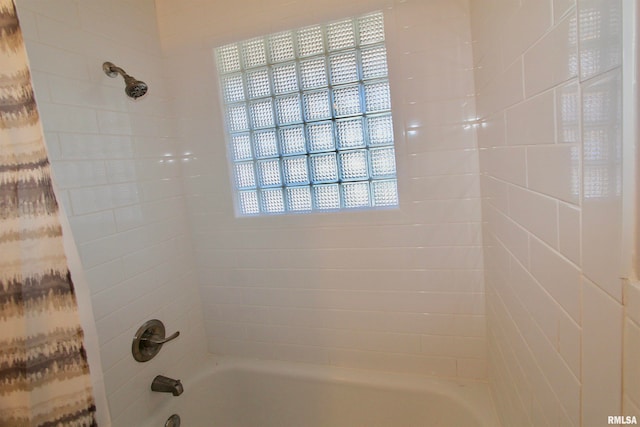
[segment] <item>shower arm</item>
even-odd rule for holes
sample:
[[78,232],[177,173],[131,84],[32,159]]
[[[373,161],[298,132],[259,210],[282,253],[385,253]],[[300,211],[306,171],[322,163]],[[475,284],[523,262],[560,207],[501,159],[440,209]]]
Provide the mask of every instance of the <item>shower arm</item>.
[[126,77],[130,76],[121,68],[117,66],[110,62],[105,62],[103,65],[103,69],[105,73],[106,74],[110,77],[115,78],[119,74],[123,76],[123,77],[128,76]]

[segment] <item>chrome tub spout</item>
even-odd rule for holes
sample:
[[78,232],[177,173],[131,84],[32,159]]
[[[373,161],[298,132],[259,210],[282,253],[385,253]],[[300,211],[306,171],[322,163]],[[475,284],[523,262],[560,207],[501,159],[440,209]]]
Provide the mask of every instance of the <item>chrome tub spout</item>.
[[183,393],[184,389],[180,380],[177,380],[160,375],[157,375],[154,379],[151,385],[151,390],[157,392],[163,392],[170,393],[174,396],[178,396]]

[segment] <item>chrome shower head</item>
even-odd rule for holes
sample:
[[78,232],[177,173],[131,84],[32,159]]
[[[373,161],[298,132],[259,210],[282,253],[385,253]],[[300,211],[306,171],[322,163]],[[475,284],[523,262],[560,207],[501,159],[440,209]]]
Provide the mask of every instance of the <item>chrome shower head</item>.
[[110,62],[104,62],[103,65],[103,70],[107,76],[114,78],[119,74],[124,78],[125,84],[125,93],[130,97],[134,99],[138,98],[146,94],[148,87],[144,82],[140,81],[129,75],[121,68],[116,66]]

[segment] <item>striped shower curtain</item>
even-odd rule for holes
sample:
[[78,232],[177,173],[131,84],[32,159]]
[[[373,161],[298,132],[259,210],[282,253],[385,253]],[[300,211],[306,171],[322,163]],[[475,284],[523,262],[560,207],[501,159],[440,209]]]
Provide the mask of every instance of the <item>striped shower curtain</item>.
[[49,164],[44,145],[42,130],[31,84],[29,67],[13,0],[0,0],[0,427],[29,426],[95,426],[95,406],[74,291],[64,253],[56,200],[52,189]]

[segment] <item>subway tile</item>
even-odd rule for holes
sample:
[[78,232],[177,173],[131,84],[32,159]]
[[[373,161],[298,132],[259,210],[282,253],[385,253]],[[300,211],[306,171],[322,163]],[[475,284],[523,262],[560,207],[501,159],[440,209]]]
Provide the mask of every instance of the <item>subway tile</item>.
[[400,354],[394,353],[370,352],[359,351],[355,350],[331,349],[329,352],[330,363],[333,365],[353,368],[377,370],[390,372],[405,373],[416,373],[426,375],[452,377],[456,376],[456,363],[455,359]]
[[487,364],[484,357],[479,359],[461,358],[456,360],[457,371],[457,375],[462,378],[483,379],[487,377]]
[[483,88],[477,88],[476,99],[478,111],[484,114],[494,114],[508,107],[516,104],[524,99],[523,64],[523,59],[518,59],[510,65]]
[[85,265],[85,273],[90,290],[92,294],[97,293],[116,285],[124,279],[121,266],[121,259],[115,259],[115,260],[89,268]]
[[622,403],[620,391],[622,387],[622,334],[623,310],[621,304],[588,279],[583,280],[583,305],[582,326],[583,330],[582,343],[582,373],[583,393],[582,419],[593,425],[592,421],[604,419],[610,414],[617,414],[621,411]]
[[443,151],[415,154],[410,156],[409,165],[409,172],[412,177],[420,177],[438,175],[452,175],[470,173],[477,173],[478,169],[478,163],[477,152],[474,150],[461,150],[457,151]]
[[447,99],[436,102],[421,102],[409,100],[404,100],[401,107],[405,122],[414,124],[415,125],[419,123],[425,127],[436,127],[445,124],[463,124],[475,117],[475,105],[472,101],[472,97],[466,95],[459,98]]
[[[488,87],[492,84],[497,75],[501,73],[503,69],[502,51],[500,47],[500,42],[497,38],[487,50],[482,54],[478,53],[479,57],[475,63],[476,70],[474,73],[474,77],[475,89],[477,93],[484,93]],[[474,54],[481,50],[479,45],[473,48]]]
[[92,214],[84,215],[77,215],[69,218],[73,232],[74,239],[80,244],[86,242],[113,234],[116,230],[114,217],[112,211],[103,211]]
[[427,126],[421,126],[422,121],[419,118],[415,119],[409,117],[405,119],[407,148],[410,154],[414,154],[432,152],[442,150],[462,150],[467,149],[472,150],[476,148],[474,137],[475,128],[460,123],[456,124],[444,123]]
[[521,55],[537,40],[546,32],[551,25],[552,17],[552,9],[550,1],[530,0],[525,0],[520,2],[520,7],[511,15],[505,19],[504,33],[510,35],[502,39],[502,47],[505,63],[510,63]]
[[[632,404],[637,406],[640,401],[640,371],[638,363],[636,363],[636,357],[640,351],[640,327],[638,324],[627,317],[625,320],[624,331],[624,346],[623,353],[624,359],[623,382],[625,399],[628,399]],[[622,413],[629,414],[633,414],[626,408]]]
[[[83,36],[82,31],[75,25],[71,25],[54,17],[37,13],[36,18],[39,40],[46,43],[64,47],[67,50],[77,53],[83,53],[86,47],[86,41]],[[62,6],[59,10],[63,11],[65,10]],[[66,9],[67,11],[72,9]]]
[[101,348],[100,353],[102,365],[104,370],[108,370],[114,366],[117,363],[125,358],[130,358],[129,353],[132,339],[138,327],[133,325],[129,331],[116,337],[103,345]]
[[51,104],[43,102],[39,104],[39,108],[42,124],[45,132],[65,132],[98,133],[98,124],[95,111],[81,107]]
[[59,161],[52,164],[55,182],[60,188],[65,189],[89,186],[99,186],[107,183],[107,171],[104,162],[100,161],[87,161],[77,162]]
[[506,140],[508,145],[554,144],[555,140],[554,95],[553,91],[548,91],[527,100],[506,110],[505,120],[506,126]]
[[547,291],[563,308],[571,317],[576,323],[580,324],[581,314],[584,314],[581,308],[581,295],[580,272],[575,266],[545,245],[534,239],[530,239],[531,255],[531,271],[533,275]]
[[548,243],[552,247],[557,248],[558,242],[557,215],[557,202],[550,198],[519,187],[509,186],[509,215],[514,221],[530,231],[534,235]]
[[142,200],[145,202],[151,202],[163,199],[172,198],[180,196],[182,192],[182,179],[149,180],[140,182],[140,187],[142,194]]
[[632,321],[636,323],[640,324],[640,284],[636,283],[637,282],[626,281],[625,286],[625,290],[624,297],[626,316]]
[[129,113],[123,112],[101,110],[97,110],[97,115],[100,133],[116,135],[134,135],[133,125],[134,126],[132,117]]
[[47,155],[50,162],[55,162],[61,160],[62,156],[61,150],[58,133],[54,132],[44,132],[44,143],[47,151]]
[[[242,302],[249,305],[285,307],[339,309],[396,312],[448,314],[484,314],[484,295],[480,294],[411,292],[333,291],[278,289],[246,289],[240,290],[234,289],[234,297],[239,290],[242,294]],[[222,288],[206,288],[219,290]]]
[[481,177],[481,185],[483,198],[483,202],[486,201],[498,210],[506,214],[508,213],[508,184],[485,175]]
[[581,379],[581,374],[582,328],[572,320],[563,314],[558,315],[558,348],[559,352],[573,373],[576,378]]
[[422,201],[436,199],[455,199],[476,198],[480,196],[479,191],[479,176],[472,174],[462,174],[458,175],[446,175],[412,178],[410,183],[412,200],[418,200]]
[[527,147],[527,180],[528,188],[573,204],[578,204],[580,199],[580,147],[576,144],[562,144],[562,145]]
[[181,204],[181,198],[169,198],[147,203],[137,204],[120,208],[116,208],[113,212],[118,231],[122,231],[139,227],[164,220],[174,219],[178,221],[183,218],[184,212],[184,208]]
[[26,0],[21,3],[20,8],[24,7],[37,13],[59,21],[68,26],[78,26],[78,9],[75,1],[71,0],[62,0],[54,4],[51,4],[47,2],[40,2],[36,0]]
[[580,252],[581,242],[580,237],[581,223],[580,210],[572,206],[560,203],[558,205],[558,225],[559,251],[570,260],[577,265],[581,265]]
[[439,336],[432,336],[426,335],[421,337],[421,345],[422,353],[431,356],[448,356],[474,358],[481,359],[485,356],[486,348],[486,341],[482,338],[461,337]]
[[58,133],[60,142],[62,158],[66,160],[101,160],[115,158],[126,158],[133,154],[131,137],[123,136],[115,136],[95,134],[77,133],[64,133]]
[[136,203],[139,201],[138,186],[134,183],[121,184],[108,186],[99,186],[71,189],[69,192],[74,214],[78,215],[100,211]]
[[246,328],[247,338],[250,340],[302,345],[317,345],[321,344],[328,347],[349,348],[366,351],[378,351],[419,354],[420,350],[420,335],[403,334],[373,331],[358,331],[339,329],[329,329],[309,328],[289,326],[271,326],[248,324]]
[[[200,292],[203,298],[207,301],[215,301],[216,304],[242,304],[243,302],[242,290],[237,288],[231,287],[200,286]],[[260,306],[264,304],[256,304]]]
[[[129,236],[92,249],[92,264],[106,260],[99,252],[107,253],[109,260],[91,267],[92,281],[104,274],[94,287],[102,294],[99,332],[103,347],[118,343],[143,316],[187,310],[191,297],[179,295],[184,282],[158,284],[157,295],[143,297],[151,282],[148,278],[135,289],[137,298],[120,309],[111,310],[128,285],[135,286],[130,276],[117,282],[116,274],[149,274],[154,277],[172,253],[184,251],[180,238],[188,233],[180,208],[185,188],[201,200],[189,199],[193,228],[208,231],[194,236],[201,301],[218,308],[206,316],[210,350],[222,354],[290,360],[434,375],[484,378],[485,367],[479,345],[452,344],[448,349],[461,357],[434,357],[394,353],[394,345],[406,352],[415,351],[415,340],[406,340],[407,335],[447,336],[459,342],[480,342],[485,332],[482,256],[477,235],[480,225],[480,195],[475,152],[474,131],[464,119],[474,119],[472,76],[467,39],[448,39],[448,34],[468,19],[458,10],[461,2],[442,2],[442,11],[458,17],[450,26],[434,17],[439,37],[429,42],[429,26],[411,29],[411,44],[418,50],[426,47],[443,60],[433,64],[426,54],[409,57],[412,69],[429,74],[428,84],[399,82],[400,93],[416,101],[403,111],[412,125],[406,136],[408,153],[414,154],[412,168],[444,175],[417,183],[416,197],[408,191],[406,209],[377,216],[362,213],[321,215],[303,218],[236,220],[229,208],[230,201],[224,147],[207,147],[202,135],[216,137],[203,111],[217,112],[205,99],[215,94],[214,82],[190,89],[196,96],[188,102],[209,107],[200,111],[191,105],[180,124],[153,96],[133,103],[124,98],[120,81],[108,79],[92,66],[87,81],[100,83],[97,93],[87,100],[63,90],[72,83],[61,77],[55,80],[64,83],[52,93],[54,100],[92,108],[92,129],[60,128],[62,156],[69,160],[106,161],[110,191],[88,186],[70,195],[79,213],[99,216],[113,211],[118,232]],[[119,60],[127,70],[146,81],[145,73],[135,70],[162,69],[155,54],[138,58],[137,48],[123,49],[122,37],[134,36],[145,47],[149,42],[140,25],[119,35],[106,34],[103,18],[114,13],[98,3],[82,6],[82,20],[86,56],[93,58],[95,50]],[[184,182],[178,169],[155,164],[164,154],[181,155],[184,143],[200,157],[197,167],[184,166],[183,173],[197,176],[199,180]],[[504,76],[516,90],[502,92],[488,101],[493,106],[514,105],[522,99],[522,65],[516,63]],[[498,178],[524,185],[525,151],[512,151],[522,163],[507,165]],[[216,31],[199,11],[195,16],[201,23],[174,37],[201,41],[216,34],[199,35],[198,31]],[[120,396],[111,389],[115,409],[131,414],[143,389]],[[129,382],[121,383],[129,370],[111,355],[109,366],[115,378],[108,387],[128,388]],[[246,322],[274,332],[273,342],[262,342],[258,332],[249,341],[243,333]],[[153,239],[154,233],[168,237],[157,229],[133,232],[151,222],[180,234],[165,244]],[[304,329],[323,329],[315,335],[286,335],[292,324]],[[251,270],[254,275],[224,277],[223,269]],[[371,244],[381,250],[354,252],[353,247]],[[497,147],[504,129],[489,129]],[[154,97],[163,94],[159,84],[152,85]],[[442,111],[429,99],[445,100]],[[139,183],[134,191],[124,191],[135,179]],[[92,83],[77,85],[84,92],[92,88]],[[305,340],[322,338],[323,347]],[[185,142],[173,128],[184,128]],[[66,50],[76,52],[78,47],[68,42]],[[176,19],[182,19],[186,8],[179,8]],[[117,251],[118,244],[126,245],[126,254]],[[469,176],[452,176],[456,171],[469,172]],[[394,94],[394,106],[403,104]],[[183,19],[186,29],[194,20]],[[323,271],[333,265],[337,273]],[[315,5],[316,17],[323,12]],[[202,68],[211,71],[208,61]],[[420,7],[435,7],[418,2]],[[456,48],[443,51],[450,44]]]
[[582,86],[583,170],[582,193],[582,261],[585,275],[617,300],[621,301],[622,291],[620,276],[622,237],[619,225],[622,217],[622,197],[621,188],[622,166],[620,155],[622,148],[622,138],[619,131],[621,122],[621,83],[620,74],[617,70],[590,81]]
[[91,82],[65,76],[47,75],[51,101],[57,104],[80,106],[84,108],[97,109],[106,109],[122,111],[126,111],[127,101],[120,88],[117,88],[98,84],[92,81]]
[[416,201],[411,204],[412,208],[409,217],[413,220],[418,220],[428,224],[434,223],[459,222],[477,222],[480,218],[480,200],[475,198],[469,199],[447,200],[432,200]]
[[487,150],[487,169],[490,175],[501,180],[521,186],[526,186],[526,151],[525,147],[496,147],[491,149]]
[[576,13],[574,8],[576,4],[576,0],[553,0],[553,9],[554,23],[559,22],[566,14],[571,13]]
[[[230,322],[210,320],[205,314],[205,327],[209,335],[213,337],[225,339],[245,339],[246,333],[245,334],[246,325]],[[264,338],[257,341],[265,341]]]
[[175,242],[171,239],[156,245],[146,247],[139,251],[128,254],[123,257],[123,268],[125,275],[130,276],[155,267],[170,260],[175,253]]
[[31,40],[35,41],[39,40],[38,28],[37,23],[37,14],[27,6],[23,6],[17,9],[20,27],[22,32],[23,39],[30,42]]
[[478,148],[489,148],[506,145],[506,131],[505,112],[500,112],[493,115],[482,119],[480,127],[476,129],[478,141]]
[[319,348],[315,346],[305,346],[282,344],[271,344],[261,343],[264,348],[269,350],[272,354],[271,358],[278,360],[282,360],[298,362],[320,364],[327,365],[329,362],[329,350],[325,348]]
[[[249,321],[255,323],[270,323],[276,325],[294,325],[318,328],[329,328],[376,332],[391,332],[405,334],[422,334],[464,337],[484,337],[484,319],[482,315],[465,315],[371,311],[310,308],[280,307],[234,306],[227,310],[225,305],[220,305],[220,311],[225,312],[225,310],[235,312],[220,316],[232,319],[241,317],[242,321]],[[240,313],[235,314],[236,309]]]
[[501,212],[488,208],[485,212],[485,219],[493,231],[496,238],[500,240],[518,260],[525,265],[529,265],[529,246],[528,241],[529,237],[526,229],[505,214]]
[[85,81],[89,81],[89,72],[86,57],[82,55],[41,42],[30,41],[27,45],[27,51],[29,58],[31,69],[44,73],[54,74],[59,76],[81,80]]
[[538,283],[530,272],[522,265],[517,263],[513,263],[509,277],[510,281],[519,301],[524,305],[527,311],[548,340],[553,343],[558,341],[559,332],[558,319],[561,310],[558,305],[544,288]]
[[578,66],[577,24],[575,15],[568,15],[524,54],[524,81],[527,97],[537,94],[577,76]]
[[208,344],[208,351],[213,354],[225,356],[237,356],[253,358],[268,358],[272,351],[264,353],[261,351],[266,347],[265,343],[256,343],[238,339],[239,340],[233,340],[222,338],[215,339],[212,338],[207,340]]

